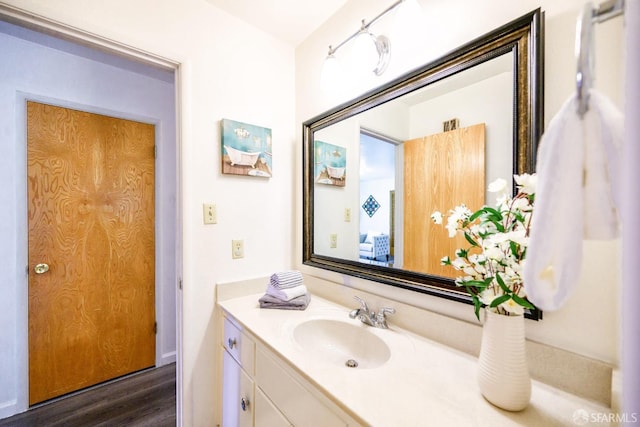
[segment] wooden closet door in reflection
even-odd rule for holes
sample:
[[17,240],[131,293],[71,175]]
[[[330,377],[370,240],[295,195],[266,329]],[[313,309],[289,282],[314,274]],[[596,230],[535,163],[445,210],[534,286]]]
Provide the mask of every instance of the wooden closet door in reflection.
[[29,314],[29,402],[33,404],[155,365],[155,302],[154,125],[146,124],[31,102],[27,102]]
[[450,267],[440,265],[440,261],[445,255],[455,259],[455,249],[470,246],[461,234],[451,239],[443,225],[435,225],[430,217],[435,210],[445,214],[451,209],[463,203],[473,211],[483,206],[485,198],[485,124],[478,124],[472,126],[406,141],[404,147],[405,172],[404,179],[404,269],[433,275],[453,278],[461,274]]

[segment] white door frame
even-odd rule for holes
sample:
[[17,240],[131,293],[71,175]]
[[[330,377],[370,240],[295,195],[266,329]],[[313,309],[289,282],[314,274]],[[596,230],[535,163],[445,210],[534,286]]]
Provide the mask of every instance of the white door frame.
[[[89,33],[7,5],[0,4],[0,18],[11,23],[55,35],[80,44],[123,56],[149,65],[174,71],[176,96],[176,142],[175,146],[176,170],[176,249],[176,299],[176,413],[178,426],[183,426],[183,387],[182,368],[183,364],[182,343],[183,338],[182,329],[182,277],[183,273],[182,250],[182,193],[181,189],[182,173],[181,115],[182,71],[182,64],[177,61],[165,58],[104,38]],[[23,401],[24,409],[28,408],[28,386],[23,389],[24,396],[18,396],[19,401]],[[28,364],[26,360],[28,353],[24,352],[25,359],[22,377],[28,382]],[[156,353],[156,360],[160,357]]]

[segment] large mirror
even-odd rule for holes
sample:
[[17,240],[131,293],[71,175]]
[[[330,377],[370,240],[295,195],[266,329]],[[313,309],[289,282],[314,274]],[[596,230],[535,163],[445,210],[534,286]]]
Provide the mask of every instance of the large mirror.
[[455,242],[439,242],[429,217],[433,209],[444,210],[465,202],[472,209],[492,202],[485,190],[488,183],[499,177],[510,180],[511,175],[534,171],[538,139],[542,129],[542,17],[539,8],[463,46],[454,51],[375,90],[307,121],[303,125],[304,162],[303,213],[303,264],[465,302],[471,301],[464,291],[454,285],[454,273],[439,266],[442,256],[450,255]]

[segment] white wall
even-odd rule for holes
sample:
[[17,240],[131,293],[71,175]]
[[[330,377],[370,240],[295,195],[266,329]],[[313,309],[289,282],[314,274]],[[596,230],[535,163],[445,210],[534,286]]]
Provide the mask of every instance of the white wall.
[[[392,53],[392,62],[384,75],[378,78],[372,77],[354,81],[339,93],[322,92],[319,83],[319,73],[329,44],[335,45],[355,31],[361,19],[373,17],[388,6],[388,0],[350,0],[344,7],[296,49],[296,122],[300,123],[358,95],[442,55],[458,46],[540,6],[546,14],[545,35],[545,125],[553,117],[562,103],[574,90],[575,69],[574,52],[575,22],[584,2],[580,0],[568,0],[561,2],[546,0],[512,2],[499,0],[470,1],[466,0],[420,0],[426,18],[424,25],[415,29],[413,46]],[[589,242],[585,246],[581,283],[573,297],[561,311],[544,313],[544,320],[540,322],[527,322],[527,335],[529,339],[605,361],[617,365],[618,361],[618,295],[619,291],[618,242]],[[622,18],[617,18],[596,27],[596,87],[611,97],[618,105],[622,105]],[[403,290],[304,266],[299,262],[298,267],[307,273],[431,310],[471,322],[476,322],[470,307],[438,298]],[[381,33],[390,26],[386,18],[372,28]],[[301,211],[301,187],[298,186],[298,210]],[[301,238],[295,253],[301,253]]]
[[[5,3],[118,42],[179,62],[181,82],[178,104],[181,108],[179,117],[182,154],[183,270],[183,367],[184,425],[210,425],[217,416],[214,412],[218,380],[215,369],[216,339],[213,320],[215,283],[267,275],[275,271],[290,267],[293,261],[294,233],[294,165],[300,162],[294,146],[299,127],[294,127],[294,49],[202,0],[161,1],[143,0],[114,0],[107,2],[87,2],[83,0],[7,0]],[[220,142],[219,121],[223,117],[271,128],[273,133],[274,174],[271,180],[220,175]],[[218,225],[202,225],[202,202],[215,202],[218,207]],[[231,260],[231,239],[244,239],[245,258]]]
[[[513,168],[512,164],[513,154],[513,123],[503,118],[513,116],[513,92],[503,89],[511,86],[513,81],[513,73],[502,73],[476,83],[443,95],[413,107],[410,112],[411,122],[411,138],[435,134],[442,131],[442,122],[451,118],[459,118],[461,128],[475,125],[481,123],[485,123],[485,183],[488,184],[498,178],[508,179],[511,175]],[[491,206],[496,201],[488,199],[494,194],[486,192],[485,199]]]
[[[315,192],[317,196],[314,200],[315,221],[314,226],[314,251],[319,254],[333,257],[358,260],[358,222],[356,212],[358,212],[358,190],[360,185],[358,173],[359,167],[359,128],[357,120],[351,119],[323,129],[316,133],[316,140],[346,148],[346,175],[344,187],[321,184],[315,184]],[[330,248],[330,234],[337,234],[337,243],[336,248]],[[352,213],[352,221],[348,222],[344,221],[344,212],[348,207]]]
[[144,66],[6,23],[0,21],[0,48],[3,64],[0,68],[0,130],[6,142],[0,146],[0,172],[3,185],[0,189],[0,197],[8,207],[1,212],[2,235],[0,252],[7,255],[0,258],[0,293],[4,296],[0,300],[0,376],[0,417],[25,408],[27,387],[27,276],[24,269],[27,264],[26,195],[26,163],[25,126],[26,99],[155,124],[158,150],[156,177],[156,302],[159,331],[156,349],[156,364],[160,365],[176,361],[176,306],[175,231],[176,173],[175,166],[176,138],[174,73]]

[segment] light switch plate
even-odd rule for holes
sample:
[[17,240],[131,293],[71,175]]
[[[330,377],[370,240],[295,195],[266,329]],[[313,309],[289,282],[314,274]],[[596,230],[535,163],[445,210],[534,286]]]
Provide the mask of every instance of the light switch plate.
[[203,220],[204,224],[216,224],[217,222],[217,209],[215,204],[203,204]]
[[351,210],[350,208],[346,208],[345,210],[344,217],[345,222],[350,222],[351,220]]

